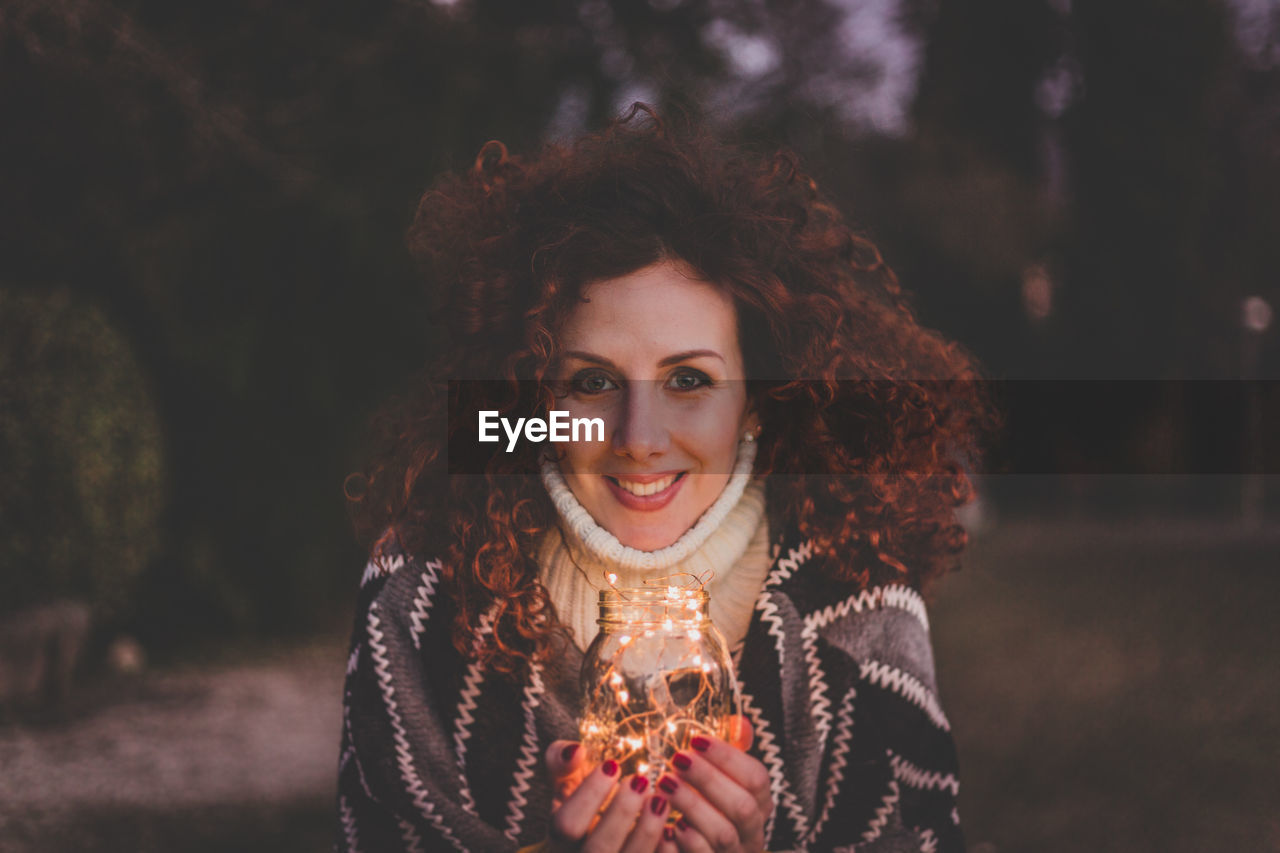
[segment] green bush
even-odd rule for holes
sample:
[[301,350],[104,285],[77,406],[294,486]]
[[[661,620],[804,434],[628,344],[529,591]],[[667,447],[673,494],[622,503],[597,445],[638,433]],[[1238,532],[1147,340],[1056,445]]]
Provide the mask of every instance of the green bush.
[[69,291],[32,292],[0,288],[0,613],[53,599],[70,597],[90,601],[103,616],[119,616],[129,608],[133,584],[159,546],[159,519],[165,492],[161,425],[146,382],[128,343],[97,308],[79,301]]

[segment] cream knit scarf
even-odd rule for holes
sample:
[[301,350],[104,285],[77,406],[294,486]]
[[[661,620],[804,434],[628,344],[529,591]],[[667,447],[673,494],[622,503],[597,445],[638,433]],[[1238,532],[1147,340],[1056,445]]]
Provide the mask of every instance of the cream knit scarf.
[[644,581],[682,572],[699,576],[712,572],[708,587],[711,617],[733,650],[745,636],[751,614],[769,567],[768,529],[765,514],[765,490],[763,480],[750,476],[756,445],[744,440],[740,445],[734,471],[720,496],[674,544],[650,553],[626,546],[597,524],[572,493],[553,459],[543,459],[542,478],[560,517],[560,524],[546,533],[539,542],[537,556],[541,579],[562,622],[572,630],[577,645],[584,650],[597,633],[598,591],[608,587],[607,575],[615,572],[617,587],[644,586]]

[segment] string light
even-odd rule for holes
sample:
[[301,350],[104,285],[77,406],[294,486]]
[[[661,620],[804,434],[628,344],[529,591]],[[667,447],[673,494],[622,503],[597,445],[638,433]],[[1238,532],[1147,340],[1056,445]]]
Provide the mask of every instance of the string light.
[[600,592],[600,632],[588,650],[582,670],[583,712],[579,731],[593,761],[617,760],[625,773],[636,773],[656,779],[676,751],[689,749],[689,740],[698,733],[727,737],[728,716],[737,711],[736,682],[726,644],[707,616],[709,597],[704,587],[709,575],[680,574],[647,582],[643,588],[617,588],[615,574],[607,575],[610,588]]

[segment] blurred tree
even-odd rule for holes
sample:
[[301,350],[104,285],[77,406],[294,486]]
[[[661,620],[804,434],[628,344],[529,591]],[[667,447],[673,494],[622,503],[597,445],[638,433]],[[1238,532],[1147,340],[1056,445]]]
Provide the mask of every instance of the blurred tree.
[[128,344],[98,310],[75,299],[65,288],[31,293],[0,287],[0,471],[0,616],[65,597],[90,602],[106,621],[128,617],[136,581],[160,546],[159,520],[165,495],[161,426],[148,387]]
[[905,0],[903,14],[925,42],[924,62],[914,107],[915,129],[919,138],[939,147],[972,149],[972,155],[993,163],[1023,179],[1036,180],[1043,176],[1041,148],[1045,117],[1038,95],[1043,83],[1063,52],[1064,22],[1049,0],[989,0],[979,3],[956,0]]
[[891,160],[891,182],[880,181],[879,194],[891,200],[882,217],[892,228],[886,241],[909,287],[917,294],[924,321],[968,343],[998,376],[1033,373],[1038,367],[1027,337],[1044,329],[1029,329],[1020,294],[1026,274],[1045,259],[1060,229],[1059,212],[1049,191],[1046,140],[1049,124],[1041,92],[1061,62],[1065,31],[1064,19],[1048,0],[993,0],[977,4],[955,0],[904,0],[900,7],[904,26],[924,44],[910,132]]
[[1074,331],[1092,342],[1077,353],[1081,371],[1093,375],[1141,377],[1171,376],[1220,377],[1237,375],[1222,343],[1236,341],[1241,290],[1238,271],[1228,272],[1232,231],[1240,224],[1239,195],[1230,188],[1230,163],[1239,152],[1227,129],[1241,119],[1232,95],[1236,48],[1230,35],[1228,7],[1215,0],[1187,0],[1177,3],[1143,0],[1121,4],[1078,0],[1072,6],[1073,41],[1081,76],[1080,93],[1064,115],[1073,180],[1072,229],[1066,253],[1070,285],[1062,300]]

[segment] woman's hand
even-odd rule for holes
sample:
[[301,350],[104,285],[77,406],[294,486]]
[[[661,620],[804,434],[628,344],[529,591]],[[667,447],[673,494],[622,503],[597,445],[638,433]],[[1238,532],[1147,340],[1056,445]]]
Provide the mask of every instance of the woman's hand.
[[668,798],[660,792],[650,792],[648,779],[641,776],[620,777],[619,765],[610,759],[592,769],[586,766],[579,743],[557,740],[547,751],[545,761],[555,794],[551,819],[549,849],[553,851],[581,851],[585,853],[654,853],[662,843],[662,850],[676,850],[670,839],[664,840],[664,827],[670,808]]
[[744,718],[738,716],[732,743],[699,734],[691,740],[692,750],[678,753],[671,759],[676,773],[665,775],[658,780],[659,789],[670,797],[672,807],[683,813],[674,834],[679,850],[685,853],[760,853],[764,848],[764,830],[773,809],[768,773],[759,761],[746,754],[752,739],[751,726]]

